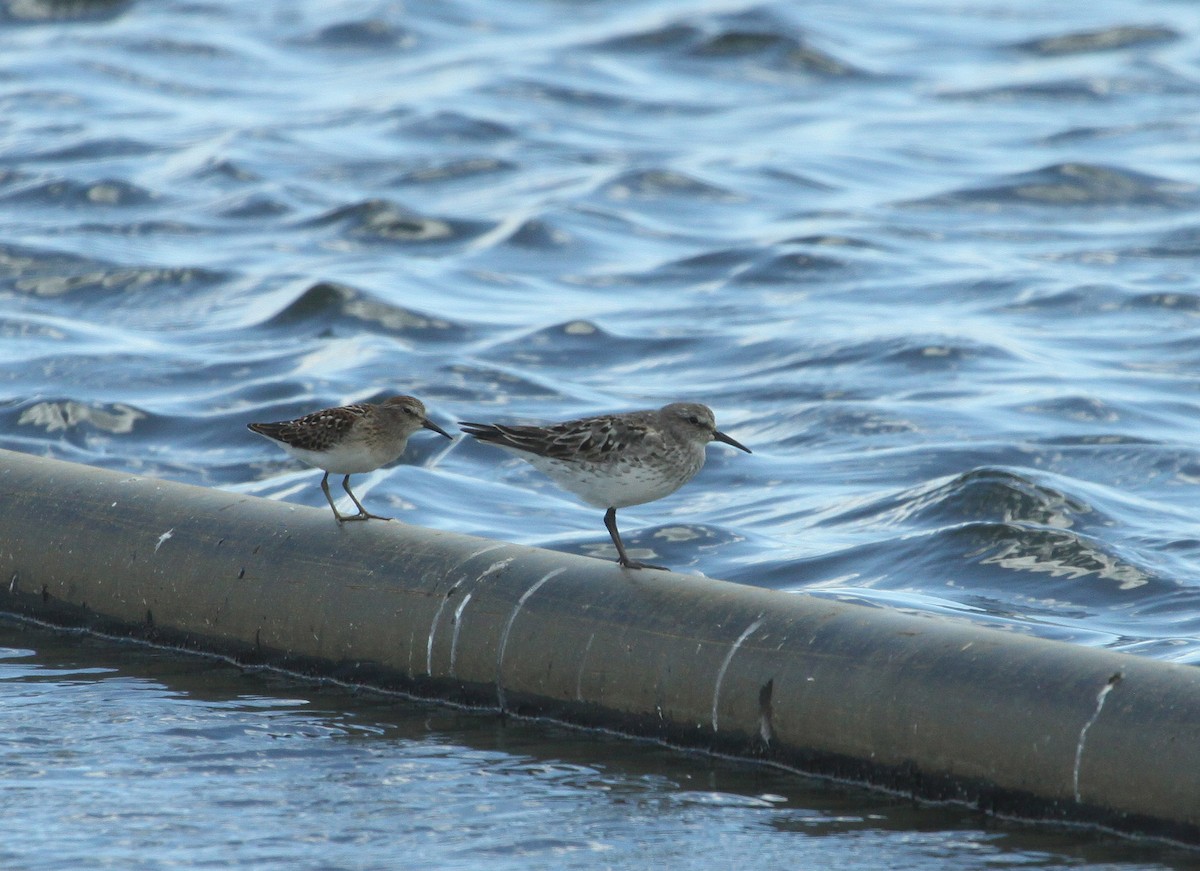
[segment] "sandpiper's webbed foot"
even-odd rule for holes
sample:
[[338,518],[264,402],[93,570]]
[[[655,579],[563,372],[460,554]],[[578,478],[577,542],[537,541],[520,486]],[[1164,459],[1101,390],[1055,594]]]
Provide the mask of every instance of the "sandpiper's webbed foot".
[[622,541],[616,523],[616,508],[609,508],[605,515],[604,521],[618,553],[618,563],[621,567],[631,569],[648,569],[670,571],[667,567],[643,563],[629,558]]
[[392,518],[375,514],[368,512],[350,488],[349,483],[350,476],[346,475],[342,483],[344,490],[349,496],[355,506],[359,509],[358,514],[351,516],[345,516],[339,515],[339,522],[375,519],[388,521]]
[[618,564],[627,569],[647,569],[665,571],[671,571],[668,567],[640,562],[640,561],[626,559],[624,560],[618,560]]
[[394,518],[378,515],[363,511],[355,515],[345,515],[337,514],[337,520],[341,523],[355,521],[364,521],[370,519],[389,521]]

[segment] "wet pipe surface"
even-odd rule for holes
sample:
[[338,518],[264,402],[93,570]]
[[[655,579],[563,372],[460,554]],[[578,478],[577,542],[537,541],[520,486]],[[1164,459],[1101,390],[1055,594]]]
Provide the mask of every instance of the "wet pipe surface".
[[[897,765],[777,740],[774,732],[775,678],[769,678],[757,688],[756,730],[721,728],[717,713],[722,685],[739,647],[751,633],[746,631],[730,646],[711,682],[713,688],[712,721],[681,721],[665,717],[661,712],[636,712],[586,700],[579,691],[571,698],[553,697],[505,686],[503,676],[508,644],[499,646],[495,682],[472,681],[432,672],[427,658],[415,672],[372,661],[316,657],[262,644],[258,637],[247,640],[180,630],[158,623],[149,609],[142,621],[115,620],[93,605],[65,601],[51,594],[48,586],[22,582],[17,571],[9,580],[1,607],[9,613],[46,625],[172,648],[186,653],[222,657],[246,667],[265,667],[292,674],[426,700],[433,700],[508,716],[536,719],[655,741],[687,751],[711,753],[779,767],[848,784],[871,787],[920,801],[951,802],[1010,819],[1092,825],[1123,833],[1160,838],[1200,846],[1200,828],[1188,823],[1122,811],[1081,801],[1079,777],[1088,732],[1100,716],[1107,700],[1124,679],[1118,671],[1097,691],[1095,705],[1080,729],[1073,776],[1076,793],[1071,799],[1051,799],[1030,791],[1002,788],[985,778],[972,778],[932,772],[915,760]],[[471,600],[464,593],[457,603],[454,627],[458,627]],[[424,643],[431,653],[439,622],[434,620]],[[515,604],[506,627],[510,631],[527,599]]]

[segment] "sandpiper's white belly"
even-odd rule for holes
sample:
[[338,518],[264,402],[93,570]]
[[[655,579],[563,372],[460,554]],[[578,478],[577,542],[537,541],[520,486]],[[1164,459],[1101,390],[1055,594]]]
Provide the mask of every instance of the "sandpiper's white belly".
[[591,505],[602,508],[618,508],[650,502],[664,497],[674,492],[698,473],[704,462],[704,451],[701,447],[698,451],[686,451],[670,455],[669,461],[661,457],[631,462],[623,460],[601,463],[553,459],[514,450],[509,451],[520,456],[549,477],[558,485]]
[[311,466],[323,469],[334,474],[351,474],[369,472],[394,461],[403,453],[407,439],[397,442],[388,440],[381,443],[369,444],[364,440],[346,440],[323,451],[312,451],[284,444],[279,445],[292,456]]

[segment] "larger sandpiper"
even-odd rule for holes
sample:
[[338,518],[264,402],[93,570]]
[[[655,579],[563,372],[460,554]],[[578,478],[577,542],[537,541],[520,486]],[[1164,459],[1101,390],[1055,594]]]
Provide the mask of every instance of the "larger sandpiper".
[[[372,471],[396,460],[404,452],[409,436],[421,428],[427,428],[450,439],[450,434],[428,419],[424,404],[413,396],[393,396],[378,404],[362,403],[323,409],[295,419],[270,423],[249,423],[248,428],[274,442],[289,454],[310,466],[325,470],[320,486],[338,522],[388,518],[369,513],[349,488],[350,474]],[[341,485],[359,511],[357,515],[344,515],[339,512],[329,491],[328,480],[330,473],[345,475]]]
[[540,426],[459,422],[463,430],[477,439],[501,447],[529,462],[559,485],[588,504],[606,509],[605,522],[623,567],[666,569],[629,559],[616,524],[616,509],[653,501],[673,493],[698,473],[705,463],[705,446],[712,441],[721,441],[750,454],[750,449],[716,429],[714,414],[706,405],[695,403],[672,403],[660,409],[600,415]]

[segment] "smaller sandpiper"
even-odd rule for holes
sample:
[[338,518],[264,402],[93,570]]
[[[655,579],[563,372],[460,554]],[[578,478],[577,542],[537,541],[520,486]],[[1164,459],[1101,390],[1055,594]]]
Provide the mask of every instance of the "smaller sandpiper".
[[605,525],[617,550],[619,565],[632,569],[666,569],[629,559],[616,526],[616,509],[653,501],[671,494],[696,475],[705,462],[705,446],[714,439],[750,453],[750,449],[716,429],[713,411],[699,403],[672,403],[660,409],[601,415],[542,426],[529,426],[460,422],[460,426],[476,439],[496,445],[523,458],[563,488],[589,504],[606,509]]
[[[289,454],[310,466],[324,470],[321,487],[338,522],[389,518],[367,512],[349,487],[350,474],[373,471],[395,460],[404,452],[408,437],[423,426],[451,440],[450,434],[428,419],[423,402],[411,396],[394,396],[378,404],[362,403],[323,409],[296,419],[270,423],[250,423],[247,428],[276,443]],[[358,510],[357,515],[344,515],[339,512],[330,493],[328,479],[330,473],[343,474],[342,486]]]

